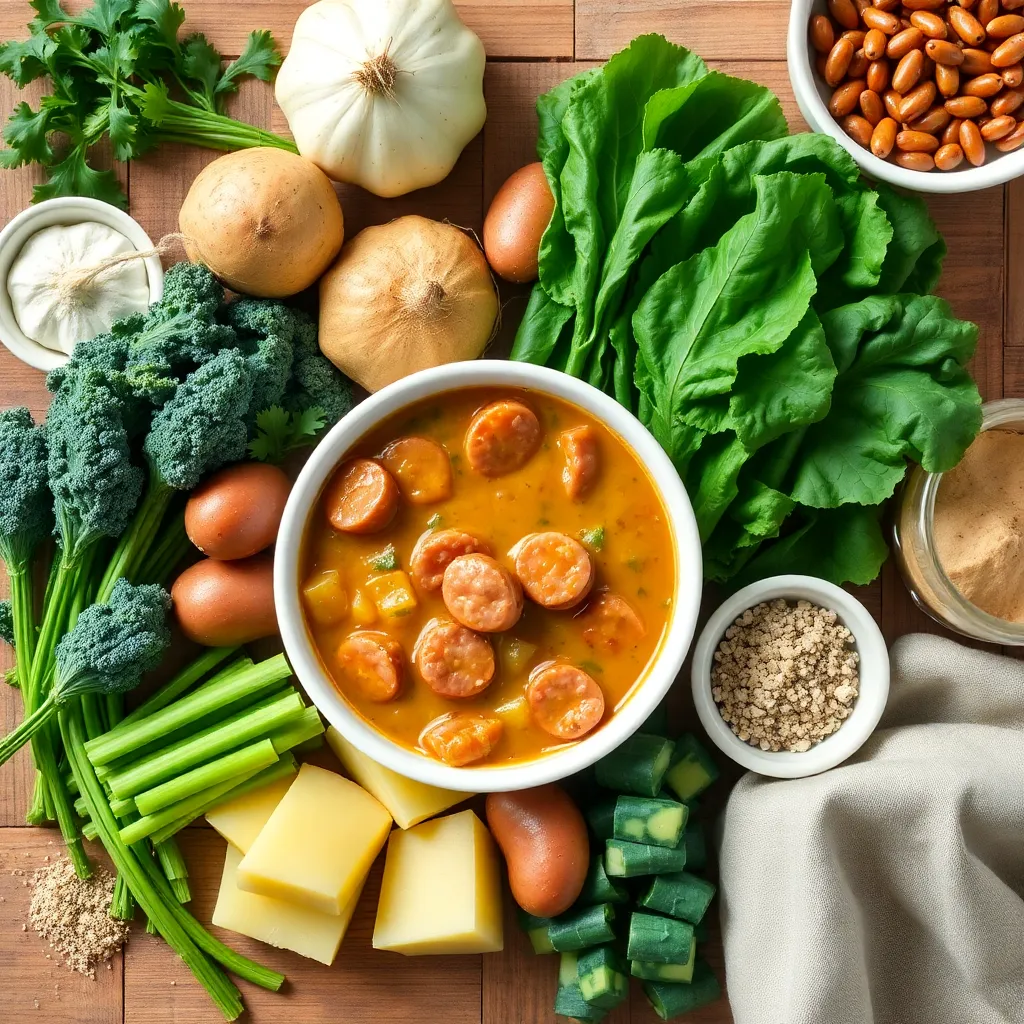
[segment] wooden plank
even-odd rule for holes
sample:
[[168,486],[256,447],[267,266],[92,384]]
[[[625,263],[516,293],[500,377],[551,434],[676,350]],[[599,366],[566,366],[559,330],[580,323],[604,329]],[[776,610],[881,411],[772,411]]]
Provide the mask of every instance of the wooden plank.
[[[211,929],[234,949],[290,976],[282,993],[271,993],[241,983],[252,1024],[327,1024],[386,1021],[390,1024],[420,1024],[425,1021],[449,1024],[479,1024],[481,1000],[481,960],[480,956],[408,957],[372,950],[371,939],[382,870],[380,857],[368,881],[354,919],[335,964],[329,968],[220,929]],[[194,1022],[219,1020],[205,993],[162,941],[138,931],[127,948],[125,982],[125,1024],[164,1024],[168,1021]],[[189,909],[206,925],[210,922],[220,880],[226,843],[210,829],[186,829],[180,842],[187,858],[194,900]]]
[[[480,37],[488,54],[495,57],[570,58],[573,54],[573,0],[454,0],[460,16]],[[240,6],[231,0],[190,0],[183,4],[188,18],[181,34],[201,30],[226,57],[238,55],[250,31],[258,28],[270,30],[283,50],[289,46],[295,19],[308,4],[300,0],[251,0],[243,5],[244,16],[240,16]],[[25,27],[33,14],[27,3],[20,0],[10,0],[0,5],[0,39],[21,38],[28,34]],[[70,14],[89,6],[88,0],[71,0],[63,5]]]
[[[32,875],[59,852],[59,834],[47,829],[9,828],[0,830],[0,964],[0,997],[3,1003],[0,1018],[13,1022],[33,1021],[39,1024],[59,1024],[70,1020],[80,1024],[121,1024],[123,1013],[122,996],[123,966],[121,954],[114,955],[108,965],[100,965],[94,980],[70,970],[36,933],[28,923]],[[92,856],[103,856],[91,843],[88,848]]]
[[654,32],[663,34],[672,41],[690,47],[707,60],[734,59],[762,60],[766,55],[784,56],[789,6],[784,0],[722,0],[700,7],[674,0],[576,0],[576,60],[603,60],[624,47],[638,34]]

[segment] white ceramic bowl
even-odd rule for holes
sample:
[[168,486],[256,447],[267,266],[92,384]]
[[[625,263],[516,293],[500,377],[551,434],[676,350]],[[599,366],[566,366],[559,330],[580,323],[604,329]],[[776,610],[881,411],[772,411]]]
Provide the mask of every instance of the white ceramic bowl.
[[[275,598],[282,638],[289,660],[307,693],[329,723],[370,758],[411,779],[457,791],[482,792],[517,790],[557,780],[584,769],[619,745],[645,721],[675,681],[690,646],[698,616],[702,586],[701,547],[691,503],[671,462],[647,430],[615,401],[589,385],[563,373],[525,363],[483,360],[451,364],[415,373],[379,391],[360,404],[329,432],[309,459],[294,486],[281,523],[275,558]],[[457,389],[480,386],[523,388],[561,398],[587,411],[625,441],[646,467],[666,509],[675,544],[677,579],[670,622],[661,646],[646,675],[626,704],[596,732],[555,752],[510,766],[452,768],[388,739],[360,717],[338,693],[317,657],[305,624],[300,601],[300,549],[307,521],[327,480],[354,444],[384,419],[413,402]]]
[[[0,341],[20,360],[40,370],[47,371],[63,365],[69,360],[67,355],[47,348],[28,338],[21,330],[15,317],[6,284],[12,264],[29,238],[43,228],[92,221],[106,225],[127,237],[138,251],[153,249],[153,243],[141,226],[125,212],[99,200],[82,197],[61,197],[30,206],[14,217],[0,232]],[[159,301],[163,293],[163,271],[160,257],[145,258],[150,303]]]
[[[834,767],[853,755],[873,732],[885,708],[889,690],[890,668],[886,643],[874,619],[859,601],[841,588],[819,578],[800,575],[784,575],[759,581],[733,594],[713,615],[703,631],[695,647],[692,669],[692,688],[697,711],[704,728],[718,748],[743,767],[763,775],[784,778],[795,778],[813,775]],[[805,599],[816,605],[834,610],[854,636],[854,646],[859,655],[859,693],[851,714],[836,732],[805,752],[765,752],[739,739],[721,717],[711,693],[711,673],[713,656],[727,628],[747,609],[778,598],[792,600]]]
[[957,170],[949,172],[922,172],[905,169],[892,162],[880,159],[856,143],[844,132],[828,110],[827,104],[832,91],[814,69],[815,52],[809,41],[808,25],[812,13],[827,13],[826,0],[791,0],[787,42],[787,57],[790,79],[798,106],[812,129],[829,135],[849,153],[867,176],[915,191],[947,194],[973,191],[1004,183],[1024,173],[1024,147],[1003,155],[986,143],[986,161],[981,167],[973,167],[964,161]]

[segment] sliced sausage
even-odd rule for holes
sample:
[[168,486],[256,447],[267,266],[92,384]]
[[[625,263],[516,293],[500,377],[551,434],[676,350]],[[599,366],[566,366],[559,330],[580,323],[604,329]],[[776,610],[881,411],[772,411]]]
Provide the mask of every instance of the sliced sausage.
[[371,631],[354,632],[341,642],[336,654],[336,660],[339,672],[358,689],[361,694],[370,700],[382,703],[393,700],[398,694],[404,676],[404,658],[401,645],[386,633]]
[[573,665],[559,662],[540,666],[532,673],[526,691],[526,695],[532,718],[544,731],[559,739],[572,740],[578,739],[590,732],[599,724],[604,714],[605,702],[601,688],[590,675]]
[[523,611],[523,593],[518,580],[508,570],[488,554],[472,553],[454,558],[445,569],[442,582],[442,597],[449,612],[456,621],[469,628],[481,632],[500,632],[513,628]]
[[600,473],[600,446],[596,431],[589,425],[582,425],[562,432],[557,440],[564,459],[562,479],[568,497],[574,501],[582,500],[594,485]]
[[375,533],[389,525],[397,512],[399,501],[399,490],[395,480],[381,464],[371,459],[356,458],[347,461],[336,471],[325,492],[325,505],[329,522],[338,531],[357,534]]
[[398,439],[387,446],[380,459],[396,480],[403,498],[413,504],[425,505],[447,500],[452,494],[452,473],[451,464],[447,451],[435,441],[420,436],[411,436]]
[[495,658],[490,642],[465,627],[450,621],[435,619],[429,622],[420,633],[413,650],[413,663],[425,683],[438,695],[449,698],[473,697],[483,691],[490,683],[495,673]]
[[523,403],[515,400],[500,400],[486,406],[474,415],[465,437],[465,451],[468,462],[473,470],[487,477],[499,477],[519,469],[529,461],[539,448],[542,436],[541,425],[535,413]]
[[491,550],[488,545],[471,534],[455,529],[425,531],[417,541],[410,557],[410,570],[416,583],[425,591],[432,592],[441,589],[445,569],[456,557],[472,553],[490,554]]
[[526,593],[532,600],[543,607],[556,610],[572,608],[585,599],[593,586],[596,573],[592,557],[583,544],[566,534],[550,531],[531,534],[521,540],[513,550],[516,574]]
[[460,767],[487,758],[501,739],[503,728],[501,720],[473,713],[450,713],[432,721],[421,734],[420,743],[426,751],[449,766]]
[[646,629],[638,614],[622,597],[611,593],[601,593],[590,603],[578,619],[583,628],[582,635],[585,642],[596,650],[613,653],[635,645],[646,635]]

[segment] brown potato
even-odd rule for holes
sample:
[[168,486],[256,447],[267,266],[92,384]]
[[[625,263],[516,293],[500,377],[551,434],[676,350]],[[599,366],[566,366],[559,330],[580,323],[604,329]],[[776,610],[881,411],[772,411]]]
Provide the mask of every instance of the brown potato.
[[488,794],[485,804],[487,823],[506,860],[512,894],[519,906],[528,913],[540,917],[552,917],[562,913],[573,904],[581,892],[589,866],[589,841],[583,816],[573,801],[561,787],[551,784],[517,792]]
[[201,483],[190,496],[185,511],[185,527],[190,540],[199,550],[209,557],[221,560],[231,560],[247,558],[264,550],[274,543],[291,487],[289,479],[279,467],[263,463],[247,462],[223,469]]
[[554,200],[542,166],[538,161],[515,171],[499,189],[489,207],[483,226],[483,245],[485,254],[492,269],[505,280],[521,283],[537,280],[538,272],[538,255],[540,242],[554,209]]
[[273,587],[273,559],[266,555],[258,555],[252,558],[233,561],[202,560],[182,572],[172,586],[171,594],[175,615],[184,634],[196,643],[213,647],[238,645],[278,633]]

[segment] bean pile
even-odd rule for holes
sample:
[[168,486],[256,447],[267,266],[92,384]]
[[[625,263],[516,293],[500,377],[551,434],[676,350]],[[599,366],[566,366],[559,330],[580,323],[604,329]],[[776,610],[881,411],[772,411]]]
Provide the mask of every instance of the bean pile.
[[828,109],[848,135],[876,156],[915,171],[953,171],[966,161],[975,167],[985,163],[988,143],[1004,154],[1024,145],[1024,6],[1024,0],[960,0],[959,4],[937,0],[828,0],[829,14],[812,15],[809,32],[819,73],[833,90]]

